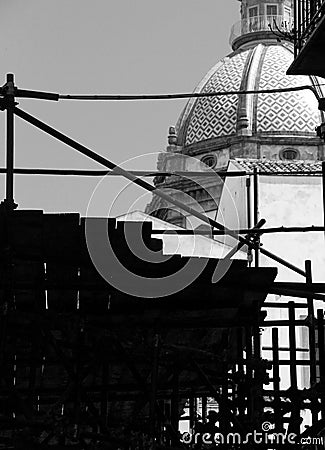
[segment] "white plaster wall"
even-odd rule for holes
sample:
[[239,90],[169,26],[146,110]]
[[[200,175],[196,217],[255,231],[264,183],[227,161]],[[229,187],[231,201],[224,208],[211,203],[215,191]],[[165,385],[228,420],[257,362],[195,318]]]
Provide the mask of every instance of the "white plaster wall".
[[[265,227],[289,226],[296,226],[323,225],[322,190],[321,177],[279,177],[259,176],[259,217],[267,219]],[[308,232],[310,233],[284,233],[265,235],[260,239],[266,248],[304,270],[304,261],[309,258],[312,262],[313,281],[321,281],[325,280],[325,244],[324,233]],[[261,264],[278,266],[278,274],[277,281],[304,281],[303,277],[265,257],[261,256]]]
[[[222,193],[217,215],[217,221],[219,222],[228,228],[233,229],[247,228],[247,209],[246,180],[246,176],[240,177],[227,177]],[[230,160],[227,171],[240,171],[240,169]],[[237,242],[228,235],[225,241],[228,245],[234,246]]]
[[[279,177],[259,176],[259,217],[267,219],[265,227],[323,225],[322,186],[320,177]],[[265,248],[300,268],[304,270],[305,260],[310,259],[312,263],[312,269],[313,281],[325,281],[325,242],[324,233],[309,232],[307,233],[284,233],[264,235],[261,240]],[[278,268],[278,275],[276,281],[294,281],[305,282],[304,277],[261,255],[260,260],[262,266],[274,266]],[[308,331],[306,327],[298,327],[296,334],[297,346],[308,348]],[[280,308],[278,309],[267,309],[267,319],[288,319],[287,310]],[[306,383],[306,373],[309,369],[298,365],[297,372],[298,388],[309,387]],[[288,366],[282,366],[280,371],[281,389],[288,389],[290,380]],[[280,327],[279,333],[280,345],[284,347],[288,345],[288,328]],[[295,301],[304,302],[304,300],[295,298],[274,296],[269,296],[268,301]],[[271,329],[266,329],[263,334],[262,342],[265,347],[271,345]],[[296,319],[306,317],[307,309],[296,309]],[[324,308],[322,302],[314,301],[315,310]],[[297,359],[304,359],[309,354],[297,352]],[[289,352],[281,352],[280,357],[289,359]],[[269,358],[272,354],[264,354]]]

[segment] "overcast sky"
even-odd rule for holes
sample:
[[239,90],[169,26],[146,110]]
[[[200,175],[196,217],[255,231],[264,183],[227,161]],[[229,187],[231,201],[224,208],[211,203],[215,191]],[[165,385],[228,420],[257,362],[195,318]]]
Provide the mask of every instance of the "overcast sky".
[[[136,94],[190,92],[210,68],[221,58],[231,51],[228,41],[231,25],[239,19],[239,2],[234,0],[0,0],[1,64],[0,84],[5,84],[6,73],[14,72],[17,87],[68,94]],[[175,125],[185,101],[99,103],[63,101],[58,103],[35,100],[20,100],[20,107],[117,163],[133,158],[125,167],[132,169],[155,169],[156,155],[148,155],[165,149],[169,125]],[[47,211],[72,211],[84,214],[98,179],[62,177],[28,177],[16,176],[15,198],[21,208],[35,208]],[[16,167],[61,168],[102,168],[96,164],[17,118],[16,123]],[[102,183],[100,191],[104,198],[103,209],[97,213],[103,215],[112,200],[126,183],[111,177],[108,183]],[[5,113],[0,113],[1,166],[5,164]],[[133,204],[119,196],[113,214],[121,213],[130,207],[139,208],[140,204]],[[128,190],[127,200],[133,198],[143,191]],[[1,197],[4,197],[4,177],[1,177]],[[141,200],[143,206],[149,200],[148,196]]]

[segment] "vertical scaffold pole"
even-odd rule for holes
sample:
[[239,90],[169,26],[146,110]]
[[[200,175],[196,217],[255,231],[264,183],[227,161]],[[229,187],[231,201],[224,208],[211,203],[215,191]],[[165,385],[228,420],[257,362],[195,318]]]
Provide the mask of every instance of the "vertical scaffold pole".
[[289,343],[290,351],[289,349],[290,355],[290,368],[291,388],[295,393],[297,389],[297,370],[296,347],[296,338],[295,315],[295,305],[293,301],[291,301],[287,304],[289,304]]
[[[259,198],[258,185],[258,169],[255,167],[253,170],[253,175],[254,195],[254,210],[253,215],[254,213],[253,221],[254,219],[254,225],[255,227],[258,222],[258,207],[259,201],[258,196]],[[255,250],[255,267],[259,267],[259,251],[257,247]]]
[[321,392],[321,412],[323,421],[325,417],[325,388],[324,390],[325,382],[325,344],[324,321],[324,314],[323,310],[318,309],[317,312],[317,323],[318,337],[319,359],[319,363],[318,361],[319,367],[320,378]]
[[[323,161],[322,164],[322,176],[323,194],[323,214],[324,218],[323,223],[324,221],[324,228],[325,226],[325,161]],[[325,230],[324,233],[325,235]]]
[[7,142],[6,165],[6,204],[9,209],[14,209],[15,205],[14,200],[14,114],[13,109],[15,105],[14,90],[14,74],[7,74],[6,92],[7,112],[6,135]]
[[251,190],[250,192],[251,180],[249,175],[246,179],[246,185],[247,203],[247,226],[250,230],[251,226]]
[[297,435],[299,434],[300,426],[300,400],[298,395],[297,372],[297,351],[296,340],[295,307],[295,302],[289,300],[289,343],[290,365],[291,395],[291,409],[290,420],[288,428],[288,433],[294,433]]
[[274,412],[275,432],[282,432],[281,410],[280,387],[280,382],[279,359],[279,343],[278,328],[272,328],[272,337],[273,369],[273,380],[274,398],[274,402],[273,409],[274,407]]
[[[310,375],[310,386],[311,388],[315,385],[316,381],[316,355],[315,332],[315,327],[314,304],[313,297],[307,296],[308,314],[308,325],[309,343]],[[310,259],[305,261],[306,281],[307,286],[306,290],[308,290],[308,285],[312,284],[312,272],[311,263]],[[313,398],[311,404],[313,423],[316,423],[318,415],[317,404]]]

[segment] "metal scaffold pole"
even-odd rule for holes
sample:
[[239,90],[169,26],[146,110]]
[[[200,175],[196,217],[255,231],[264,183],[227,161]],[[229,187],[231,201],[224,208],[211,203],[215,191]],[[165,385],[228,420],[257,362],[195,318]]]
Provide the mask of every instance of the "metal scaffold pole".
[[16,206],[14,200],[14,110],[15,104],[14,89],[15,91],[14,82],[14,74],[7,74],[6,93],[6,108],[7,112],[6,135],[7,142],[6,149],[6,196],[5,203],[9,210],[14,209]]
[[[258,169],[254,168],[253,172],[253,176],[254,196],[254,204],[253,217],[254,224],[255,226],[258,222],[258,210],[259,200],[258,195],[259,197],[258,182]],[[255,267],[259,267],[259,250],[258,246],[255,249]],[[259,244],[259,238],[258,240],[258,244]]]
[[322,182],[323,200],[323,210],[324,226],[325,228],[325,161],[323,161],[322,164]]

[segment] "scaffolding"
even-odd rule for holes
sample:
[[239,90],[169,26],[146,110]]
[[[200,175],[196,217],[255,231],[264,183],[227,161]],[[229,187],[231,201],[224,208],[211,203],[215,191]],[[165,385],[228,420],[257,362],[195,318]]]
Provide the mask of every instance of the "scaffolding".
[[[325,231],[324,227],[263,229],[265,222],[254,215],[254,226],[241,230],[233,230],[180,202],[144,180],[143,176],[182,176],[186,173],[129,172],[17,107],[15,99],[19,95],[54,100],[53,94],[16,90],[13,75],[8,75],[6,84],[2,89],[0,108],[7,113],[7,162],[1,172],[6,174],[6,197],[0,206],[1,250],[0,300],[1,304],[0,329],[0,449],[25,448],[117,449],[210,448],[251,448],[256,445],[266,449],[285,448],[324,448],[325,412],[325,346],[323,309],[315,311],[314,300],[324,301],[325,283],[312,283],[311,262],[306,260],[304,268],[297,267],[261,246],[258,238],[264,233]],[[207,223],[213,229],[212,234],[227,234],[239,241],[228,259],[244,245],[255,252],[255,267],[247,267],[246,261],[234,261],[227,273],[218,283],[212,283],[217,260],[209,260],[203,272],[191,285],[169,297],[148,301],[124,294],[113,287],[97,273],[89,255],[85,235],[86,220],[75,214],[45,214],[41,211],[19,211],[14,199],[14,174],[82,175],[93,176],[106,174],[122,176]],[[104,172],[39,169],[17,169],[14,165],[14,119],[15,115],[104,166]],[[141,275],[153,278],[179,270],[190,259],[175,255],[170,259],[161,255],[162,265],[155,267],[131,254],[124,235],[124,225],[107,218],[108,236],[121,262]],[[303,282],[275,282],[276,269],[258,266],[260,253],[302,276]],[[141,236],[149,251],[162,252],[161,242],[153,237],[161,230],[153,231],[149,223],[134,224],[130,226],[135,240]],[[301,389],[298,382],[297,367],[308,367],[309,387]],[[265,308],[286,310],[287,319],[268,320]],[[270,302],[265,299],[270,294],[301,298],[300,302]],[[272,345],[264,348],[261,342],[261,329],[271,329]],[[308,347],[301,347],[296,337],[299,329],[308,330]],[[280,384],[281,367],[289,369],[289,388],[284,390]],[[301,413],[308,411],[311,416],[311,426],[302,433]],[[222,172],[221,176],[253,176],[255,181],[264,173]],[[284,326],[288,331],[288,345],[283,346],[279,334]],[[322,162],[323,206],[325,211],[325,162]],[[186,432],[180,433],[180,423],[186,423]],[[195,234],[189,230],[181,230],[178,234]],[[303,317],[296,317],[302,308],[306,311]],[[264,352],[270,352],[270,358],[264,358]]]

